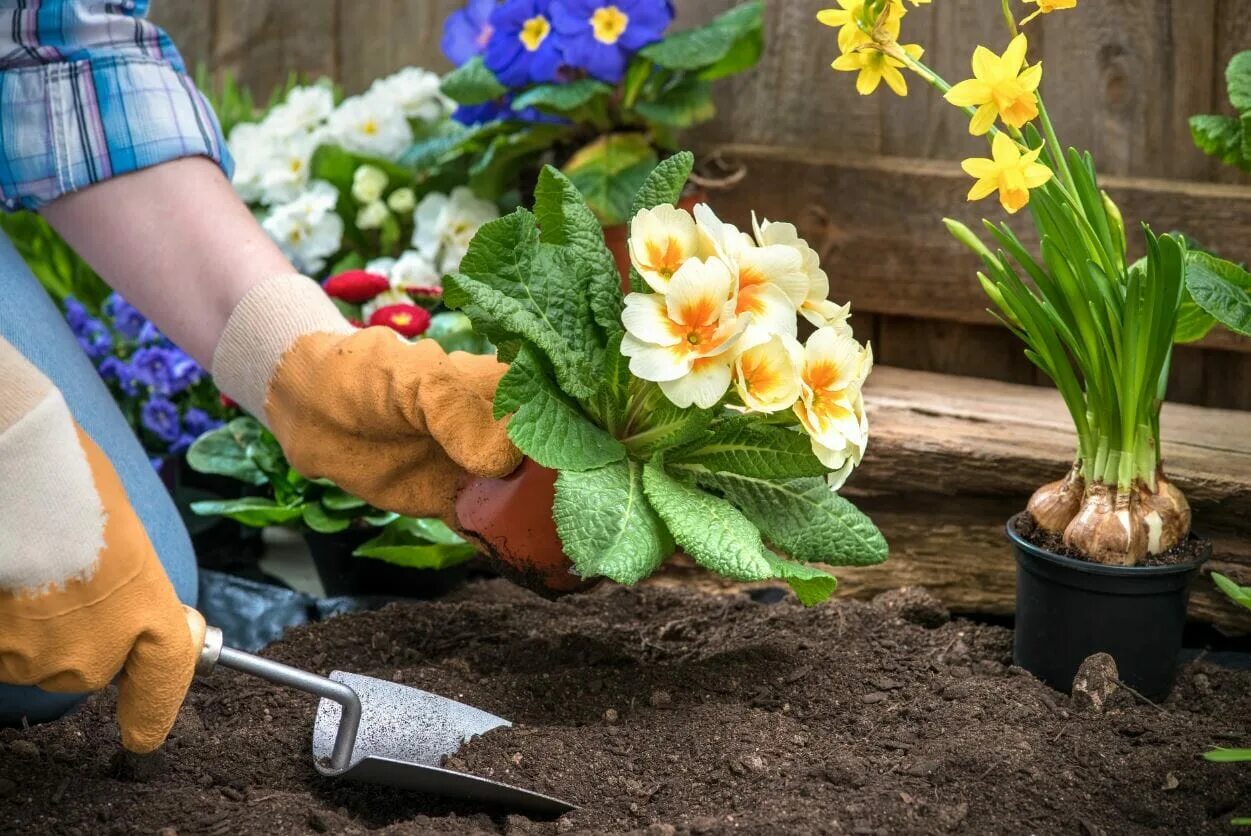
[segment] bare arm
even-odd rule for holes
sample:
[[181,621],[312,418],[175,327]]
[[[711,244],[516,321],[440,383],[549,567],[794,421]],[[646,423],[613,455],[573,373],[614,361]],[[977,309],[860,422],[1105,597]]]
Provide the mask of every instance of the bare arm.
[[257,223],[216,164],[205,157],[182,158],[108,180],[54,200],[42,209],[42,215],[109,284],[137,307],[169,337],[208,369],[216,346],[234,307],[248,291],[267,278],[297,271]]

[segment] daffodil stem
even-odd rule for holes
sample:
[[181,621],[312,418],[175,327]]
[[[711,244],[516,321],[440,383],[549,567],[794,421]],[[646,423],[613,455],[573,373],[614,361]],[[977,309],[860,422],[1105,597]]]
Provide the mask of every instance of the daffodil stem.
[[1016,22],[1011,10],[1010,0],[1001,0],[1003,16],[1011,36],[1014,37],[1019,33]]
[[[905,52],[901,47],[893,51],[887,53],[891,57],[899,60],[944,96],[952,89],[952,85],[940,76],[920,60],[913,58]],[[958,108],[971,117],[975,116],[977,112],[976,108],[969,106]],[[988,138],[992,139],[1000,130],[993,125]]]
[[[1063,182],[1071,193],[1075,193],[1075,182],[1067,162],[1064,149],[1060,143],[1045,104],[1040,90],[1036,97],[1038,106],[1040,119],[1047,141],[1053,150],[1052,155],[1056,162]],[[1080,202],[1076,205],[1080,207]]]

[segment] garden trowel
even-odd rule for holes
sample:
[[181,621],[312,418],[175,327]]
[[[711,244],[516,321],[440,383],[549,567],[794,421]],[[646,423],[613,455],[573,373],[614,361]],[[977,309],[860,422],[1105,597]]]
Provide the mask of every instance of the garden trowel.
[[295,688],[320,697],[312,735],[314,766],[323,776],[368,782],[495,805],[540,816],[557,816],[577,808],[565,801],[503,783],[441,767],[442,758],[455,754],[464,742],[489,730],[512,725],[507,720],[464,704],[419,689],[349,672],[333,671],[328,678],[224,646],[220,629],[208,626],[195,673],[205,676],[219,665],[284,686]]

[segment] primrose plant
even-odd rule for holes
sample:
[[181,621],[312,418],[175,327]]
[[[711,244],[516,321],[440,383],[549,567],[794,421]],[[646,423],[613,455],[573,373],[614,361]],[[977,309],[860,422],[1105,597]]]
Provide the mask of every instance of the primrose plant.
[[[816,565],[866,565],[885,560],[887,544],[869,519],[835,492],[864,453],[868,434],[861,387],[871,368],[871,353],[855,341],[847,324],[848,308],[827,302],[828,282],[815,254],[789,224],[757,222],[751,236],[718,219],[704,206],[691,215],[674,207],[692,167],[692,155],[681,152],[656,166],[633,199],[631,292],[626,296],[598,220],[574,184],[554,168],[545,168],[538,181],[533,212],[521,209],[481,227],[457,273],[445,278],[445,304],[463,311],[511,364],[494,399],[497,416],[511,415],[508,435],[529,458],[558,472],[554,510],[557,531],[578,575],[632,584],[646,577],[679,548],[712,572],[737,580],[784,579],[806,605],[824,600],[835,590],[835,578]],[[805,345],[796,338],[800,316],[816,325]]]

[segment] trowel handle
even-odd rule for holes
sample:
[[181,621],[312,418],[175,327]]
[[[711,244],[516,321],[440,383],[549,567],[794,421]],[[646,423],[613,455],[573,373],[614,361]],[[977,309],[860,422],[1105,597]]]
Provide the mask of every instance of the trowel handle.
[[329,765],[337,771],[349,767],[362,712],[360,700],[355,691],[347,685],[300,669],[224,646],[221,629],[207,625],[203,645],[196,667],[196,675],[207,676],[219,665],[281,685],[294,688],[338,703],[342,710]]

